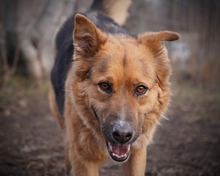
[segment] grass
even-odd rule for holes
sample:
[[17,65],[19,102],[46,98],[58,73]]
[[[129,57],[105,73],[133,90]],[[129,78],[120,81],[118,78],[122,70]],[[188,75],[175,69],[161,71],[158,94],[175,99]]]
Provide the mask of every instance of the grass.
[[220,114],[220,92],[218,89],[208,88],[204,88],[190,84],[186,84],[182,85],[172,85],[173,95],[172,101],[177,108],[183,109],[183,113],[185,107],[185,112],[189,118],[194,118],[199,120],[197,121],[216,122],[219,120]]
[[7,112],[14,113],[22,113],[22,111],[30,112],[26,110],[30,109],[34,110],[34,106],[38,107],[38,103],[44,104],[48,103],[47,99],[48,95],[49,85],[49,81],[46,81],[40,84],[38,82],[38,84],[32,80],[21,76],[16,76],[8,80],[0,87],[0,109],[3,113],[7,113],[10,114]]
[[182,84],[180,85],[174,84],[172,87],[174,97],[173,97],[175,101],[191,101],[195,103],[196,102],[200,102],[206,100],[220,100],[220,91],[216,89],[210,88],[204,88],[199,86],[191,85],[193,84],[189,84],[185,83],[187,84]]

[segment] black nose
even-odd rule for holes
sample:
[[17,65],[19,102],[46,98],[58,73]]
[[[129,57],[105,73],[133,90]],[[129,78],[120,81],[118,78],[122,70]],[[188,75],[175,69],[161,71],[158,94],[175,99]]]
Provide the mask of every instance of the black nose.
[[132,138],[133,132],[132,128],[129,123],[125,122],[121,122],[117,123],[113,126],[112,135],[115,140],[116,141],[122,144],[126,143],[127,142]]

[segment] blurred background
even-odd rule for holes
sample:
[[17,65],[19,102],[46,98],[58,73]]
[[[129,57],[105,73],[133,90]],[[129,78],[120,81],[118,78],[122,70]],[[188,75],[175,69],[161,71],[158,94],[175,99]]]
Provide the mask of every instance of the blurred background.
[[[178,74],[178,81],[186,80],[201,85],[215,85],[220,83],[218,76],[220,72],[219,45],[220,33],[219,35],[220,27],[219,23],[220,11],[220,3],[216,0],[186,0],[182,1],[178,0],[135,0],[130,9],[130,17],[127,21],[126,28],[130,31],[136,34],[142,32],[149,31],[172,30],[181,33],[182,37],[181,41],[169,45],[171,58],[174,65],[175,73]],[[88,9],[92,1],[90,0],[83,0],[79,1],[73,0],[65,0],[61,1],[57,0],[44,0],[40,1],[16,0],[13,1],[1,0],[0,13],[1,17],[0,30],[1,63],[0,72],[5,77],[0,79],[7,79],[8,76],[16,74],[23,74],[34,79],[40,80],[47,79],[54,61],[54,38],[56,33],[61,25],[71,13],[78,11],[82,12]]]
[[[171,30],[180,33],[182,37],[178,42],[166,43],[169,52],[173,73],[171,78],[173,94],[173,99],[166,117],[171,120],[163,122],[156,135],[154,144],[149,147],[148,169],[145,175],[170,175],[219,175],[220,171],[220,93],[220,9],[220,0],[133,0],[129,10],[130,14],[125,26],[129,31],[135,34],[147,31]],[[62,24],[73,12],[85,12],[91,4],[92,0],[17,0],[0,0],[0,143],[0,175],[59,175],[64,173],[62,135],[54,121],[48,107],[47,98],[49,84],[50,72],[54,62],[54,37]],[[99,172],[103,175],[113,175],[120,172],[117,165],[108,164]]]

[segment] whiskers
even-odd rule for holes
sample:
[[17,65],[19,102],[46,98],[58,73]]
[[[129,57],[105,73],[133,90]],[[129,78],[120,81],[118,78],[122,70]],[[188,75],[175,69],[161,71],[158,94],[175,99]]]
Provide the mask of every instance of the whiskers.
[[164,115],[162,115],[162,118],[168,121],[171,120],[169,118]]

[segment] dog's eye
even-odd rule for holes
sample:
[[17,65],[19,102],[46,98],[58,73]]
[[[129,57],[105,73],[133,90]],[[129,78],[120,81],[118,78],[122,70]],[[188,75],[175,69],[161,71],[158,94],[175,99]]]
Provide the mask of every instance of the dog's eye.
[[102,82],[98,84],[99,88],[103,91],[107,93],[111,93],[112,92],[112,88],[110,84],[107,82]]
[[135,95],[139,96],[145,94],[146,93],[148,89],[144,86],[142,85],[140,85],[136,87],[135,90]]

